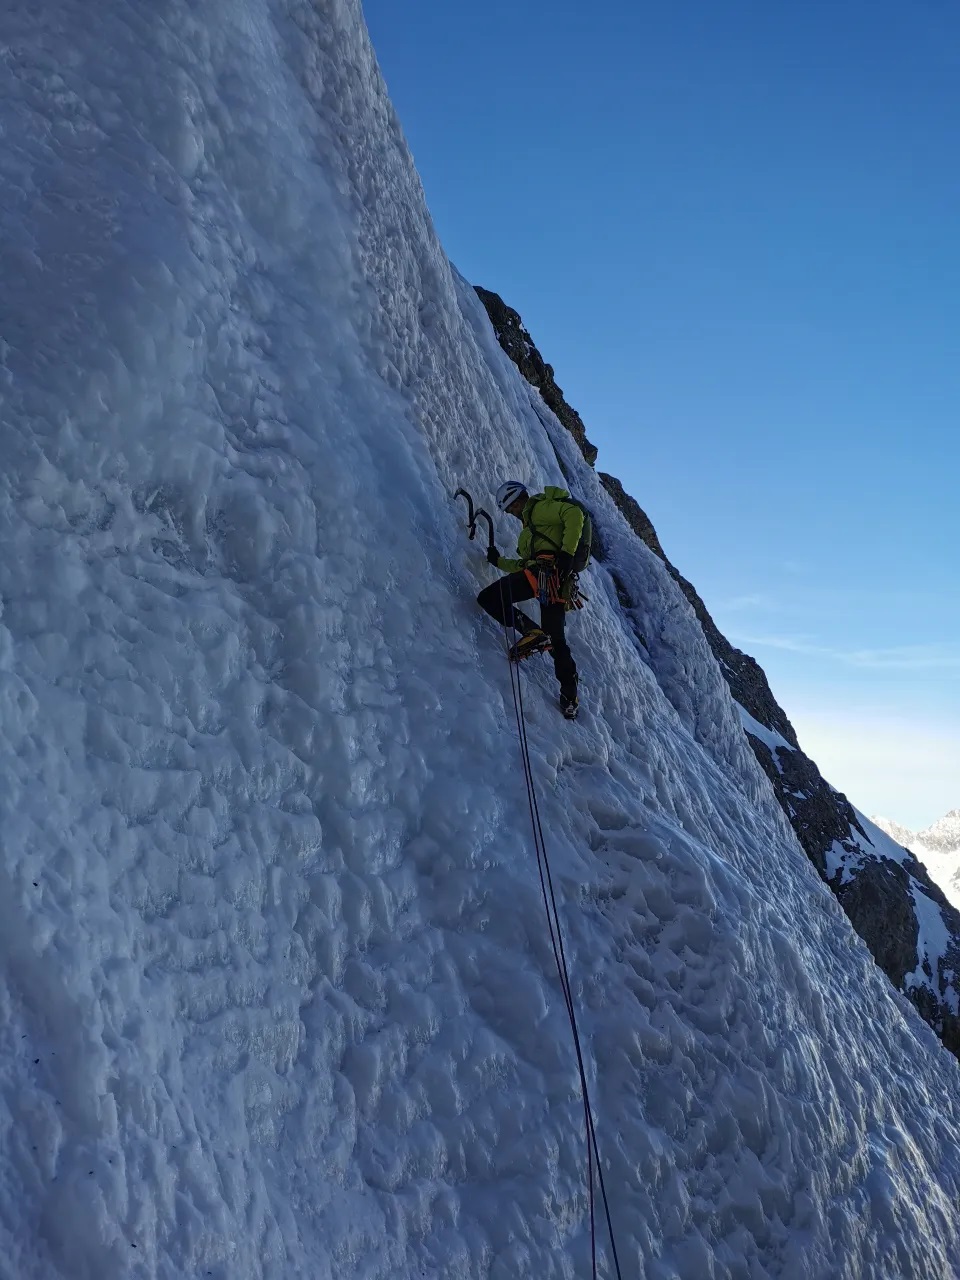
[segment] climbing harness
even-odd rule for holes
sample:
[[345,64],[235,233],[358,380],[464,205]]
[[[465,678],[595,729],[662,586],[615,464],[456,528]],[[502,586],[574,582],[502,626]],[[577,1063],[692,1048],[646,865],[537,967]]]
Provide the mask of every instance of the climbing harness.
[[525,567],[523,571],[541,606],[555,605],[562,603],[560,578],[552,554],[540,554],[536,559],[535,566]]
[[[529,809],[537,858],[538,870],[552,948],[572,1033],[583,1100],[586,1142],[591,1244],[592,1280],[597,1280],[597,1232],[595,1190],[599,1183],[616,1279],[623,1280],[616,1244],[601,1162],[584,1060],[562,934],[559,910],[539,809],[529,751],[520,672],[515,662],[509,661],[511,653],[510,628],[504,625],[504,637]],[[471,496],[463,489],[458,489],[454,497],[465,497],[468,503],[468,528],[471,541],[475,536],[477,518],[487,518],[490,532],[489,546],[494,546],[492,519],[483,509],[475,510]],[[540,581],[530,583],[539,594]],[[512,592],[508,615],[513,616]]]
[[541,553],[537,558],[536,568],[530,567],[524,568],[524,573],[532,588],[540,605],[563,605],[566,611],[582,609],[588,598],[579,589],[579,575],[572,573],[562,580],[556,568],[553,556],[549,553]]

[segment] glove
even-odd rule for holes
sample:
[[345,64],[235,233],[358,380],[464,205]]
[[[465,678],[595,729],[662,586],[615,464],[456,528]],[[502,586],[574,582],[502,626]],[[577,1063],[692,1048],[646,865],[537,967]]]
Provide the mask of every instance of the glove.
[[500,554],[496,546],[490,546],[486,553],[487,562],[495,567],[499,567]]
[[566,578],[571,573],[573,561],[573,555],[565,551],[561,550],[555,554],[555,564],[559,575],[561,579]]

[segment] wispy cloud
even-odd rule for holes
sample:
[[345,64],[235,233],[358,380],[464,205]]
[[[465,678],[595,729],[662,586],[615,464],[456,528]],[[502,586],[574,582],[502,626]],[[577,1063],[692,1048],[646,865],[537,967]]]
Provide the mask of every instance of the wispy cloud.
[[[847,612],[854,609],[869,616],[878,616],[891,610],[923,611],[930,618],[947,619],[947,625],[958,617],[955,601],[949,594],[939,591],[888,584],[881,591],[872,586],[853,583],[836,583],[812,577],[807,583],[784,582],[781,589],[750,591],[709,601],[715,612],[756,610],[784,614],[808,614],[812,608],[819,606],[822,610]],[[797,573],[797,566],[790,569],[784,564],[781,572]]]
[[960,644],[950,642],[909,645],[884,649],[863,649],[841,654],[842,659],[855,666],[879,669],[901,669],[920,670],[960,668]]
[[835,651],[816,643],[812,637],[800,635],[776,634],[766,634],[760,635],[729,631],[728,638],[735,644],[752,648],[769,648],[820,656],[835,656]]
[[779,611],[782,607],[778,601],[771,597],[760,594],[744,594],[720,601],[716,611],[739,612],[745,612],[757,610],[766,611]]
[[884,648],[842,648],[820,644],[812,637],[804,635],[775,634],[751,635],[734,633],[729,638],[739,646],[778,649],[822,658],[860,669],[885,670],[943,670],[960,668],[960,643],[953,641],[925,643]]

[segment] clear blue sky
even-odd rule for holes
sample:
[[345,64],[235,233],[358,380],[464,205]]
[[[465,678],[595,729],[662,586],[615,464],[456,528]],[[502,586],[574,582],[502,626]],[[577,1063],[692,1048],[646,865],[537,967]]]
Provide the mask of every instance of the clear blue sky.
[[365,16],[445,249],[462,272],[515,306],[600,450],[598,467],[616,473],[653,519],[669,556],[694,583],[730,640],[758,657],[807,748],[834,783],[862,808],[920,827],[960,803],[960,598],[958,594],[960,439],[960,12],[953,0],[644,3],[640,0],[482,0],[364,0]]

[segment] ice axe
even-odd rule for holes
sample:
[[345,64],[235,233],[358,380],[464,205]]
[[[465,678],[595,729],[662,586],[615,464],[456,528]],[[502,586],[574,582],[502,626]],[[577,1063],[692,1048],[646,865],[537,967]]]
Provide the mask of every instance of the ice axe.
[[466,499],[468,506],[468,535],[470,540],[474,540],[477,533],[477,521],[482,518],[487,521],[488,531],[488,550],[493,548],[495,544],[493,522],[489,513],[484,508],[475,508],[471,495],[464,488],[458,488],[454,495],[454,499],[461,497]]

